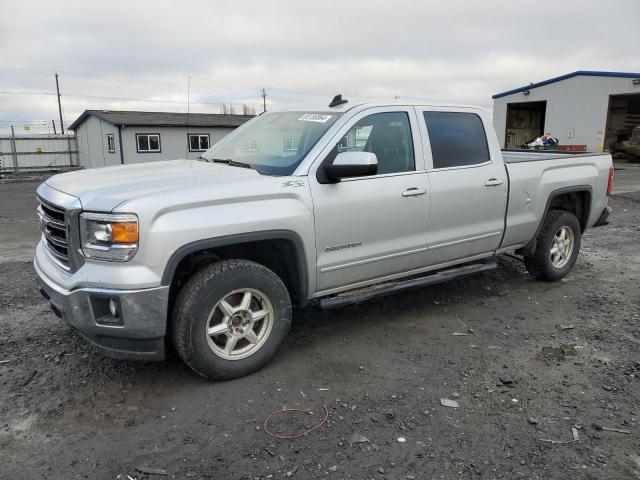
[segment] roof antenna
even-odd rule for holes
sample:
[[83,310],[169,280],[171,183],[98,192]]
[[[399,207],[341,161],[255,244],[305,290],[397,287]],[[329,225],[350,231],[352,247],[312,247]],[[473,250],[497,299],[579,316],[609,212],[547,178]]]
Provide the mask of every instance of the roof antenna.
[[342,95],[340,94],[339,94],[335,96],[329,105],[330,108],[338,106],[344,104],[348,103],[348,100],[344,99],[342,99]]

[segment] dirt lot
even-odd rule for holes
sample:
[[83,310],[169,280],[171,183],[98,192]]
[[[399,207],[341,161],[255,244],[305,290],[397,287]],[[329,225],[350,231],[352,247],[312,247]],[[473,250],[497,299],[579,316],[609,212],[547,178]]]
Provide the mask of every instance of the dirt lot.
[[[550,285],[532,280],[518,261],[502,256],[498,271],[441,286],[413,291],[332,312],[309,308],[295,312],[293,330],[287,345],[268,367],[249,377],[225,383],[209,383],[191,372],[174,355],[163,363],[130,363],[102,358],[50,311],[36,289],[30,258],[38,233],[33,207],[34,182],[0,182],[0,422],[0,479],[155,479],[170,478],[237,479],[328,478],[381,479],[500,478],[509,479],[640,478],[640,168],[628,166],[616,173],[622,189],[609,203],[615,208],[612,225],[587,232],[576,268],[564,281]],[[314,425],[328,407],[329,421],[302,440],[276,440],[261,429],[266,416],[283,406],[313,409],[313,417],[275,417],[273,428],[283,432]],[[458,401],[459,409],[440,406],[441,397]]]

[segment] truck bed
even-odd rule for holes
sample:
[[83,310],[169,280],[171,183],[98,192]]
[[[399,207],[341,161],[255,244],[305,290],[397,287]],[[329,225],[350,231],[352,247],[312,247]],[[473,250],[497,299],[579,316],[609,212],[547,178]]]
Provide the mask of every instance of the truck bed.
[[607,153],[581,152],[559,151],[547,151],[525,150],[506,150],[502,150],[503,158],[505,163],[516,163],[549,160],[565,160],[569,157],[581,158],[595,156],[607,156]]
[[595,224],[606,205],[606,194],[609,169],[613,163],[609,153],[591,153],[528,151],[519,151],[507,150],[502,152],[506,170],[509,180],[508,204],[502,248],[518,248],[524,246],[535,236],[541,221],[544,217],[549,201],[554,195],[576,190],[589,192],[588,218],[583,227],[588,228]]

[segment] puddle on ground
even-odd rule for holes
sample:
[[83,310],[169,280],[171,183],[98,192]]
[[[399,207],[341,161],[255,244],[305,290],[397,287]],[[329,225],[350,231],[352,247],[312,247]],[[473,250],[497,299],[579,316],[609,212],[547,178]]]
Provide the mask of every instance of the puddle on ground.
[[548,362],[553,361],[560,361],[564,360],[569,356],[573,357],[577,355],[576,348],[576,344],[561,344],[558,346],[549,346],[543,347],[539,355],[542,359]]

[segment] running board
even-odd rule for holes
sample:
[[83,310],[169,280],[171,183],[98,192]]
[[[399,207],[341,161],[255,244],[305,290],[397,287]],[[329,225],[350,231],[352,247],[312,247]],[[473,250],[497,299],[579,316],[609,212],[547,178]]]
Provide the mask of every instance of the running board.
[[355,303],[362,302],[378,296],[386,295],[411,288],[422,287],[441,283],[478,273],[494,270],[498,267],[495,262],[489,263],[473,264],[440,271],[424,276],[410,279],[384,283],[345,292],[332,296],[319,299],[319,306],[324,309],[332,309]]

